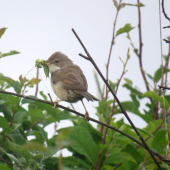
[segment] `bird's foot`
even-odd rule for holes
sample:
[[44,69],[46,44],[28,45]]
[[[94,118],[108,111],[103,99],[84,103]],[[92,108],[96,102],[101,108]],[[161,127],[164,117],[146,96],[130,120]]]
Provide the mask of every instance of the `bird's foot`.
[[89,121],[88,119],[89,115],[87,111],[86,112],[84,118],[84,120]]
[[58,104],[61,100],[57,100],[53,102],[54,104],[52,108],[53,109],[55,109]]

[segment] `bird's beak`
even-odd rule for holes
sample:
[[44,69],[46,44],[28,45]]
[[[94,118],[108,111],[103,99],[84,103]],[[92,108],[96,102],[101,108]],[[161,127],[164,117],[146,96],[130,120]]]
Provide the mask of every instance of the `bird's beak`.
[[47,59],[44,64],[48,66],[49,64],[50,66],[50,63]]

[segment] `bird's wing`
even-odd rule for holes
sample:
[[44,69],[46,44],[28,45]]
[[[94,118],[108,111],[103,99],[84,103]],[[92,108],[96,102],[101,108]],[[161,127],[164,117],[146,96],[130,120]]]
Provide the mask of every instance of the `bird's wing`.
[[81,69],[76,65],[71,65],[71,66],[64,68],[61,69],[56,71],[57,72],[52,73],[51,78],[52,81],[55,85],[57,82],[61,82],[64,89],[71,90],[86,91],[87,89],[87,85],[88,87],[86,79]]

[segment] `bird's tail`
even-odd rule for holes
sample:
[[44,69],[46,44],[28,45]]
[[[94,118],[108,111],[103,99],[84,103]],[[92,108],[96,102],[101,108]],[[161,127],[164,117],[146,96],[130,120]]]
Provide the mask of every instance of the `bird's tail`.
[[81,91],[80,94],[85,97],[88,101],[100,101],[98,99],[91,94],[90,93]]

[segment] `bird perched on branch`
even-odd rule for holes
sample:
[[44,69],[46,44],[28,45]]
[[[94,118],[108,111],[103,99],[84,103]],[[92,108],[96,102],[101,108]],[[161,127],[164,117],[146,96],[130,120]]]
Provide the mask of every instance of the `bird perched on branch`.
[[85,120],[89,116],[82,99],[85,98],[89,101],[98,101],[98,99],[91,94],[87,92],[88,87],[86,78],[83,73],[79,66],[75,65],[68,57],[60,52],[56,52],[50,56],[48,60],[46,60],[44,64],[47,65],[49,70],[51,74],[51,85],[54,92],[58,97],[61,100],[55,100],[53,108],[55,108],[59,101],[65,101],[70,103],[74,103],[80,100],[81,100],[86,112],[85,116]]

